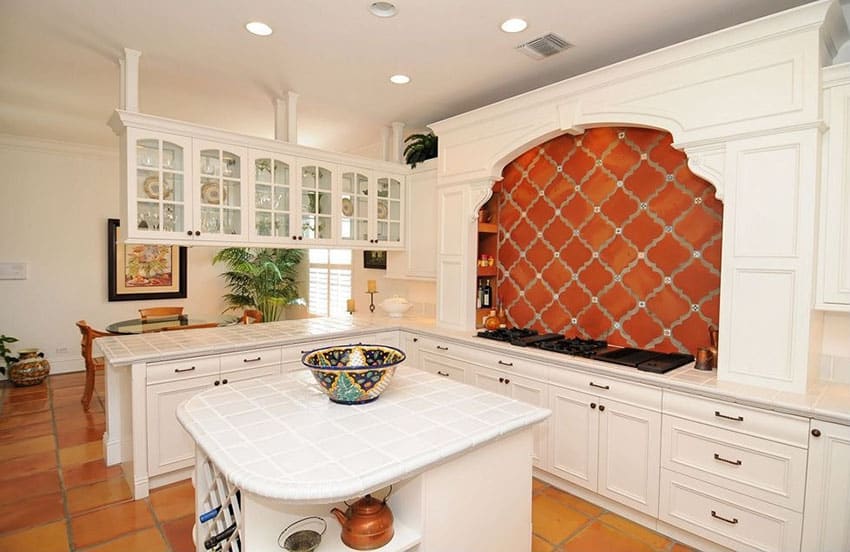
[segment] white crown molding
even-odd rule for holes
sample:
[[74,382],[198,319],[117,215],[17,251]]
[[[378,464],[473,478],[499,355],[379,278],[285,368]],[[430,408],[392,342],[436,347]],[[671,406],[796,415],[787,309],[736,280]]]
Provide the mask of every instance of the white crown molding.
[[0,134],[0,149],[11,151],[26,151],[44,153],[67,155],[78,157],[84,157],[118,159],[118,147],[113,148],[77,143],[8,134]]

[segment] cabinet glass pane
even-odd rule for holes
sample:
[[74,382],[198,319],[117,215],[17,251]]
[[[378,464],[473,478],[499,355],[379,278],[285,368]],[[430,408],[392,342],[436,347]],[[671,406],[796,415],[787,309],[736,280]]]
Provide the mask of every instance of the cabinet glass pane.
[[286,163],[276,160],[275,159],[274,166],[274,180],[275,184],[289,186],[289,167]]
[[275,236],[290,236],[290,218],[288,214],[284,213],[277,213],[274,218],[275,222]]
[[316,167],[313,166],[303,167],[302,176],[302,189],[308,189],[313,190],[317,189],[316,171]]
[[326,216],[306,215],[302,217],[302,237],[310,239],[321,238],[325,239],[331,237],[331,218]]
[[390,179],[389,194],[389,198],[401,200],[401,185],[400,181],[394,179]]
[[271,209],[272,205],[272,188],[268,185],[257,184],[255,187],[255,208],[260,209]]
[[389,241],[396,242],[400,242],[400,235],[401,227],[400,223],[396,222],[392,222],[390,225],[390,230]]
[[270,158],[264,158],[255,160],[255,181],[258,183],[268,183],[272,181],[272,166]]
[[163,175],[165,200],[170,200],[178,202],[185,202],[184,195],[184,175],[180,173],[170,173],[164,172]]
[[377,234],[376,238],[382,241],[386,241],[388,237],[388,223],[384,221],[378,221],[377,226]]
[[140,199],[159,199],[159,174],[157,171],[142,169],[137,169],[137,190],[136,197]]
[[176,232],[184,230],[184,212],[183,205],[179,204],[165,204],[163,207],[163,231]]
[[224,151],[222,154],[222,176],[229,178],[240,178],[241,173],[240,158],[238,155]]
[[222,234],[237,235],[241,233],[241,220],[240,211],[237,209],[223,209],[222,226]]
[[258,236],[272,236],[272,217],[271,213],[265,212],[258,212],[255,214],[256,220],[255,218],[255,230]]
[[164,169],[175,171],[184,171],[183,147],[164,140],[163,144],[162,159],[162,165]]
[[389,197],[389,182],[387,178],[379,178],[377,181],[377,197],[381,198],[385,198]]
[[318,171],[319,179],[318,186],[320,190],[325,190],[329,191],[332,187],[332,183],[331,172],[327,169],[320,167],[319,166]]
[[389,215],[389,206],[387,200],[378,200],[377,207],[377,216],[378,220],[386,220]]
[[400,220],[401,216],[401,206],[400,202],[394,201],[390,203],[390,214],[389,218],[394,221]]
[[344,194],[353,194],[355,190],[355,182],[354,173],[347,172],[342,174],[342,184],[341,189]]
[[138,167],[154,167],[158,168],[160,164],[159,159],[159,140],[153,139],[143,139],[136,142],[136,162]]
[[201,231],[207,233],[220,233],[221,229],[220,211],[218,208],[202,207],[201,210]]
[[137,228],[140,230],[155,231],[159,231],[160,221],[159,210],[160,204],[158,203],[144,202],[137,202]]
[[368,220],[360,219],[356,221],[356,235],[355,239],[364,241],[369,239],[368,232]]
[[290,207],[289,200],[289,192],[288,188],[275,187],[274,204],[274,209],[277,210],[289,211]]
[[205,178],[201,178],[201,187],[200,196],[202,204],[211,205],[219,205],[221,202],[222,191],[221,190],[220,181],[216,179]]
[[202,175],[213,176],[220,176],[220,154],[219,150],[201,150],[199,171]]
[[223,183],[223,190],[224,192],[222,197],[225,205],[233,207],[240,207],[241,193],[240,194],[241,187],[241,183],[238,181],[229,180],[225,179]]

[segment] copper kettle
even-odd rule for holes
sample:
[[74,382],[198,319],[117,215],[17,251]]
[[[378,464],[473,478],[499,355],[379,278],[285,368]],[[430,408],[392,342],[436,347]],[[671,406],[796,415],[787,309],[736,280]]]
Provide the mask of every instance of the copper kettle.
[[393,525],[393,515],[386,503],[389,494],[382,500],[377,500],[369,494],[348,506],[345,513],[335,507],[331,511],[342,525],[341,538],[344,544],[355,550],[370,550],[382,547],[392,539],[394,534]]

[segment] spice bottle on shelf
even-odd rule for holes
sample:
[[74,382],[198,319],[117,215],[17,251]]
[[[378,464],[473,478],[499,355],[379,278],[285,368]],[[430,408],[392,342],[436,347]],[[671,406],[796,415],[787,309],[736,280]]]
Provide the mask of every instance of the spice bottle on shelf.
[[485,280],[483,289],[482,302],[481,308],[492,308],[492,288],[489,280]]

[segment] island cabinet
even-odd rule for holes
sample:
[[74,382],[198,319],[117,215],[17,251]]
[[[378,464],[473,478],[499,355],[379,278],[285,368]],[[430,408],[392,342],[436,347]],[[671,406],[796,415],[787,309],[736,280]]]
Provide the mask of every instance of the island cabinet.
[[122,238],[134,242],[191,245],[201,243],[212,245],[297,247],[314,246],[378,247],[382,249],[403,249],[405,245],[405,194],[408,169],[405,165],[316,150],[272,140],[253,138],[187,123],[118,110],[110,123],[121,139],[122,195]]
[[850,524],[847,519],[850,514],[850,427],[812,419],[810,426],[808,470],[806,484],[806,494],[802,548],[805,552],[850,552]]
[[[664,390],[660,520],[738,551],[787,551],[800,549],[806,481],[809,422],[805,418]],[[842,466],[846,482],[847,463]],[[819,492],[815,486],[808,493]]]
[[146,396],[147,453],[148,475],[152,478],[166,474],[171,474],[192,466],[194,459],[194,443],[177,421],[175,412],[179,404],[203,390],[243,380],[280,374],[281,360],[281,347],[274,347],[237,353],[202,357],[179,361],[147,364]]
[[553,413],[550,421],[549,454],[549,471],[566,480],[649,515],[656,516],[658,509],[661,421],[661,390],[652,387],[574,371],[554,369],[550,370],[549,404]]

